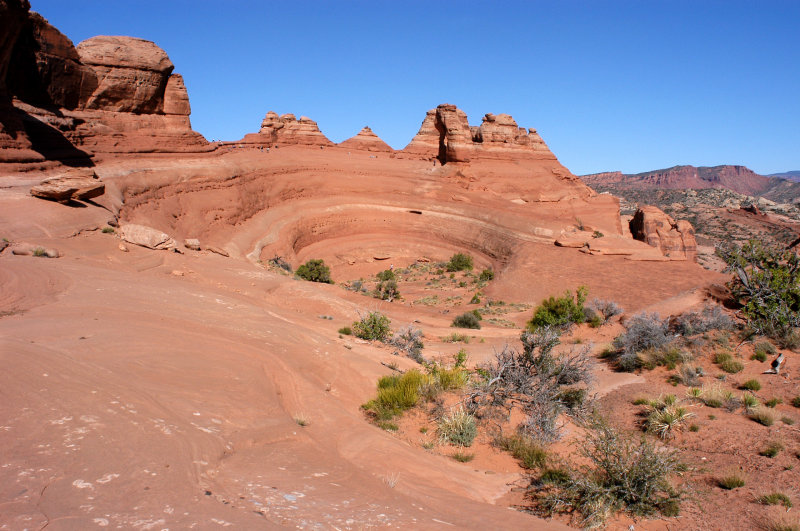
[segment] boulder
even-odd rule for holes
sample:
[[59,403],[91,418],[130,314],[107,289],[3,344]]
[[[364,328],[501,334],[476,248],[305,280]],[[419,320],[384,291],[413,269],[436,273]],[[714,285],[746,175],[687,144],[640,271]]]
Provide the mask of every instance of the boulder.
[[85,200],[103,195],[105,188],[104,182],[100,181],[92,170],[74,170],[61,176],[45,179],[40,184],[31,188],[30,193],[36,197],[65,203],[71,200]]
[[126,242],[156,250],[173,250],[177,249],[177,245],[174,239],[167,234],[150,227],[136,224],[125,224],[120,227],[119,235]]
[[205,246],[205,248],[204,249],[208,251],[225,257],[229,257],[229,253],[223,249],[213,246]]
[[197,251],[201,250],[201,248],[200,243],[198,239],[189,238],[184,240],[184,247],[188,249]]
[[692,225],[688,221],[682,220],[676,221],[655,206],[644,205],[638,209],[629,223],[631,233],[634,238],[659,249],[663,255],[672,259],[681,259],[696,260],[697,245]]

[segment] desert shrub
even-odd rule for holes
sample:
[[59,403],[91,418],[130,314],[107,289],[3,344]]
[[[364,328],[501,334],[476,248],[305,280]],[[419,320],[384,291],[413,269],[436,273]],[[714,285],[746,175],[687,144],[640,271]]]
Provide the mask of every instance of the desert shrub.
[[463,253],[455,253],[446,264],[446,269],[448,272],[467,271],[471,271],[473,268],[473,259],[470,255]]
[[662,439],[669,439],[674,437],[676,432],[682,430],[687,419],[694,415],[684,407],[673,405],[669,405],[665,407],[651,407],[651,410],[647,417],[646,424],[647,431],[656,434]]
[[723,351],[715,354],[713,361],[724,371],[728,373],[733,374],[740,372],[744,369],[744,365],[737,360],[735,360],[731,354]]
[[420,398],[420,388],[432,381],[429,376],[413,369],[401,375],[393,375],[382,377],[378,382],[378,396],[361,407],[371,412],[380,420],[390,420],[404,411],[415,406]]
[[516,434],[508,437],[501,437],[495,442],[499,447],[508,452],[514,457],[520,461],[523,468],[530,469],[535,469],[543,467],[547,461],[548,454],[546,450],[538,443],[532,439],[519,434]]
[[782,399],[778,398],[772,398],[764,402],[765,407],[774,408],[778,405],[782,403]]
[[681,365],[681,366],[676,376],[676,380],[686,386],[691,387],[699,385],[700,379],[704,374],[702,367],[694,367],[685,363]]
[[467,335],[454,332],[448,336],[443,337],[442,340],[443,342],[450,343],[462,342],[468,344],[471,338]]
[[559,327],[563,328],[568,327],[574,323],[581,323],[585,321],[584,306],[587,294],[587,288],[581,285],[574,296],[569,290],[561,297],[550,297],[542,302],[534,311],[533,316],[527,325],[530,331],[543,327]]
[[459,462],[469,462],[473,460],[476,454],[457,451],[450,455],[451,458]]
[[758,502],[764,505],[781,505],[787,509],[793,508],[793,504],[790,498],[786,494],[778,492],[774,492],[772,493],[763,495],[758,498]]
[[691,360],[692,356],[688,352],[682,351],[677,345],[671,344],[656,348],[649,348],[643,351],[638,354],[639,361],[639,365],[647,369],[651,370],[658,366],[663,366],[670,370],[675,369],[677,365]]
[[444,415],[439,422],[438,429],[440,440],[444,443],[449,443],[467,447],[471,446],[477,434],[477,425],[474,417],[461,407],[448,414]]
[[759,455],[770,458],[774,458],[784,449],[784,445],[779,441],[773,441],[768,443],[768,445],[759,452]]
[[763,352],[754,352],[749,359],[757,361],[764,362],[767,360],[767,355]]
[[373,296],[377,298],[391,302],[392,301],[400,296],[397,282],[394,280],[387,280],[377,283]]
[[740,247],[734,244],[718,247],[717,254],[727,263],[727,270],[735,274],[729,285],[732,292],[744,305],[742,311],[748,321],[748,325],[755,331],[783,342],[787,340],[794,341],[794,328],[800,326],[800,257],[793,250],[770,247],[757,240],[752,240]]
[[657,314],[648,315],[643,313],[634,316],[628,321],[626,331],[614,340],[613,345],[617,352],[617,363],[620,369],[626,371],[632,371],[641,365],[638,353],[648,349],[660,349],[670,342],[671,338],[668,334],[668,322],[659,318]]
[[799,395],[792,398],[791,403],[794,407],[799,408],[800,408],[800,395]]
[[308,261],[304,265],[299,266],[295,274],[300,278],[308,281],[324,283],[332,283],[330,275],[330,268],[320,259],[313,259]]
[[559,392],[556,397],[568,410],[578,410],[583,407],[587,397],[587,390],[584,388],[568,388]]
[[732,391],[723,388],[719,383],[716,383],[711,385],[704,385],[701,390],[702,401],[706,406],[714,408],[720,408],[724,407],[729,410],[733,411],[739,407],[740,403],[739,399],[734,395]]
[[461,349],[454,357],[454,365],[449,367],[436,362],[427,363],[426,368],[439,390],[453,390],[462,388],[469,382],[469,372],[463,367],[467,356],[465,350]]
[[341,328],[338,331],[339,334],[346,335],[352,335],[352,329],[349,327],[346,326]]
[[274,257],[268,260],[268,265],[286,272],[290,274],[293,272],[290,264],[280,256],[276,254]]
[[352,325],[352,329],[356,337],[367,340],[374,340],[385,341],[389,334],[390,330],[390,320],[384,315],[377,311],[373,311],[362,316],[359,321],[355,321]]
[[773,413],[771,411],[762,409],[758,409],[749,413],[748,418],[764,426],[768,427],[773,425],[775,420]]
[[742,405],[744,409],[747,413],[751,412],[760,407],[760,403],[757,397],[751,393],[747,392],[742,394],[741,401]]
[[376,278],[381,282],[392,280],[396,280],[395,274],[392,269],[387,269],[376,274]]
[[482,270],[479,276],[479,280],[483,282],[485,282],[493,280],[495,276],[495,274],[491,268]]
[[422,351],[424,344],[421,338],[423,334],[421,330],[411,325],[409,325],[399,329],[388,341],[388,344],[396,347],[395,354],[403,352],[409,357],[420,363],[426,362],[422,355]]
[[454,318],[451,325],[452,327],[474,329],[480,329],[481,327],[478,317],[472,312],[467,312]]
[[699,312],[688,312],[671,319],[670,330],[683,336],[690,336],[707,332],[713,330],[730,330],[734,328],[733,320],[718,306],[706,306]]
[[597,311],[606,321],[612,317],[623,313],[624,310],[614,301],[604,300],[596,298],[591,302],[590,307]]
[[471,410],[485,414],[500,408],[507,415],[513,407],[519,407],[526,416],[525,421],[518,427],[519,433],[542,443],[552,442],[560,437],[559,415],[563,412],[581,413],[580,408],[568,410],[567,401],[575,395],[562,395],[565,386],[588,386],[591,381],[591,368],[588,353],[591,346],[557,356],[551,352],[560,341],[556,330],[544,327],[532,333],[524,332],[521,337],[523,348],[521,352],[508,346],[495,353],[494,360],[478,369],[483,378],[472,391],[468,403]]
[[37,257],[47,257],[47,251],[42,247],[35,247],[32,251],[32,256]]
[[759,381],[755,379],[752,379],[747,381],[742,384],[741,388],[744,389],[752,391],[759,391],[762,387]]
[[670,485],[668,477],[679,469],[679,463],[674,452],[659,449],[646,439],[624,435],[604,423],[598,423],[588,433],[580,446],[580,453],[592,464],[583,466],[573,473],[557,474],[547,482],[543,505],[548,512],[576,512],[582,516],[581,524],[587,527],[601,526],[609,516],[622,510],[638,516],[647,516],[657,513],[674,516],[679,512],[679,496]]
[[727,490],[731,490],[743,487],[746,483],[744,475],[739,471],[734,471],[729,474],[725,476],[718,479],[718,485],[722,488]]
[[115,229],[113,227],[109,226],[104,226],[106,227],[103,227],[101,232],[107,234],[111,234],[115,233]]
[[777,352],[776,348],[772,344],[767,341],[762,341],[755,344],[754,347],[754,357],[760,361],[766,361],[767,358],[776,354]]
[[476,294],[478,293],[474,294],[472,298],[470,299],[469,304],[480,304],[481,302],[481,300],[478,294]]

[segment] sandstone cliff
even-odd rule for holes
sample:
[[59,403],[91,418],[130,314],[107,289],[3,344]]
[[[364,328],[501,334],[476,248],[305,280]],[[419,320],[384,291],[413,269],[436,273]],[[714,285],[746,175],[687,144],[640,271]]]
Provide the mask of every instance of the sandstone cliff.
[[307,117],[302,116],[298,119],[291,113],[280,115],[273,111],[269,111],[263,120],[258,133],[249,134],[235,144],[245,144],[260,147],[273,147],[284,145],[329,146],[335,145],[320,131],[316,122]]
[[530,159],[556,159],[535,129],[520,128],[510,115],[505,114],[495,115],[486,113],[480,126],[470,126],[466,114],[453,104],[441,104],[435,109],[428,111],[419,131],[402,153],[439,160],[443,165],[449,162],[466,162],[483,159],[525,158]]
[[620,188],[635,189],[685,189],[726,188],[736,192],[748,195],[758,195],[766,191],[770,185],[770,178],[760,175],[743,166],[725,165],[710,167],[698,167],[687,165],[683,165],[664,169],[634,174],[623,174],[619,172],[605,172],[581,176],[584,181],[591,186],[604,186],[613,185]]
[[372,131],[370,127],[366,126],[356,135],[338,144],[341,147],[349,149],[382,152],[393,152],[394,150]]
[[0,162],[23,162],[56,159],[72,165],[87,165],[92,153],[115,152],[127,153],[204,151],[210,149],[205,139],[191,129],[188,95],[181,75],[173,73],[174,66],[165,52],[152,42],[130,37],[99,36],[86,40],[77,46],[39,15],[29,11],[28,3],[18,0],[1,0],[2,26],[12,23],[4,30],[3,51],[0,58]]
[[697,248],[693,227],[690,222],[683,220],[676,221],[655,206],[643,206],[638,209],[629,223],[630,231],[634,239],[642,241],[661,250],[664,255],[673,259],[682,259],[695,260]]

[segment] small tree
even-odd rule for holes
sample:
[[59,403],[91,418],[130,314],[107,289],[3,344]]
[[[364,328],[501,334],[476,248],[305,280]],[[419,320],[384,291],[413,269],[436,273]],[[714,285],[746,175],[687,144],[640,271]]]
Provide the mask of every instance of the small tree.
[[529,330],[544,327],[560,327],[565,328],[574,323],[581,323],[585,321],[584,305],[587,294],[587,288],[580,285],[574,297],[571,291],[566,291],[563,297],[550,297],[544,301],[535,309],[533,317],[528,323]]
[[391,301],[400,296],[400,294],[396,280],[391,279],[389,280],[381,281],[376,286],[374,294],[375,297],[384,300],[391,302]]
[[308,281],[333,284],[330,274],[330,268],[326,265],[322,259],[313,259],[308,261],[297,269],[296,274],[298,277]]
[[356,337],[367,340],[374,340],[385,341],[390,333],[390,320],[384,315],[377,311],[373,311],[361,317],[360,321],[355,321],[352,326],[353,333]]
[[455,253],[450,259],[446,266],[447,272],[466,271],[471,271],[473,268],[473,259],[470,255],[462,253]]
[[475,329],[480,329],[481,327],[478,316],[472,312],[467,312],[455,317],[450,327],[464,328]]
[[744,305],[742,311],[753,331],[784,341],[793,335],[793,329],[800,326],[800,257],[793,250],[782,250],[768,246],[756,240],[752,240],[740,247],[734,244],[717,248],[717,254],[727,263],[727,270],[734,274],[733,279],[728,285],[735,297]]

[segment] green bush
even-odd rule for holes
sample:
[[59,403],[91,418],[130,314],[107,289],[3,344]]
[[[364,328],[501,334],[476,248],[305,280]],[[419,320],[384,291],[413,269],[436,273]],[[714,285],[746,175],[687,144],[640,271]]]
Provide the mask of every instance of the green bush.
[[481,302],[481,300],[478,294],[474,294],[469,303],[470,304],[480,304]]
[[752,240],[740,247],[732,244],[717,248],[717,254],[727,263],[727,270],[734,274],[729,286],[734,296],[744,304],[742,311],[754,331],[782,341],[793,339],[794,329],[800,325],[800,257],[793,250],[770,247],[757,240]]
[[417,370],[411,370],[401,375],[393,375],[382,377],[378,382],[378,396],[362,406],[365,410],[372,412],[379,420],[390,420],[399,415],[404,411],[415,406],[420,398],[420,388],[431,381],[430,377]]
[[791,401],[792,406],[797,407],[795,408],[800,408],[800,395],[793,397]]
[[731,490],[743,487],[746,483],[744,476],[740,472],[736,471],[724,477],[718,479],[718,483],[720,487],[727,490]]
[[400,294],[396,280],[389,280],[382,281],[377,284],[374,292],[374,296],[382,300],[391,301],[399,297]]
[[455,317],[451,325],[452,327],[474,329],[480,329],[481,327],[478,317],[472,312],[467,312]]
[[341,328],[338,331],[339,334],[346,335],[352,335],[352,329],[349,327],[346,326]]
[[385,341],[389,335],[390,329],[390,320],[384,315],[377,311],[373,311],[362,317],[359,321],[355,321],[351,327],[356,337],[367,340],[374,340]]
[[580,285],[575,296],[569,291],[565,292],[564,296],[560,297],[550,297],[534,310],[533,316],[527,324],[529,330],[531,330],[548,326],[553,327],[567,327],[574,323],[581,323],[585,321],[584,305],[587,294],[587,288]]
[[495,275],[492,269],[483,269],[479,276],[479,280],[484,282],[493,280]]
[[396,277],[392,269],[388,269],[378,273],[376,276],[378,280],[382,282],[385,281],[392,280],[396,280]]
[[473,259],[470,255],[462,253],[453,254],[446,266],[446,270],[449,272],[464,271],[471,271],[473,268]]
[[755,379],[751,379],[743,383],[741,387],[748,390],[753,391],[759,391],[762,387],[759,381]]
[[776,354],[777,352],[776,348],[772,344],[767,341],[762,341],[754,345],[754,353],[755,359],[758,359],[760,361],[766,361],[767,358]]
[[728,373],[733,374],[740,372],[744,369],[744,365],[740,362],[734,359],[730,353],[724,352],[720,352],[714,355],[714,363],[718,364],[722,370]]
[[330,268],[320,259],[313,259],[298,267],[298,268],[295,274],[300,278],[308,281],[333,284],[330,275]]
[[115,233],[115,229],[113,227],[109,226],[106,226],[102,228],[102,233],[107,234],[111,234]]
[[32,256],[37,257],[45,257],[48,255],[47,254],[46,250],[42,247],[35,247],[32,252]]

